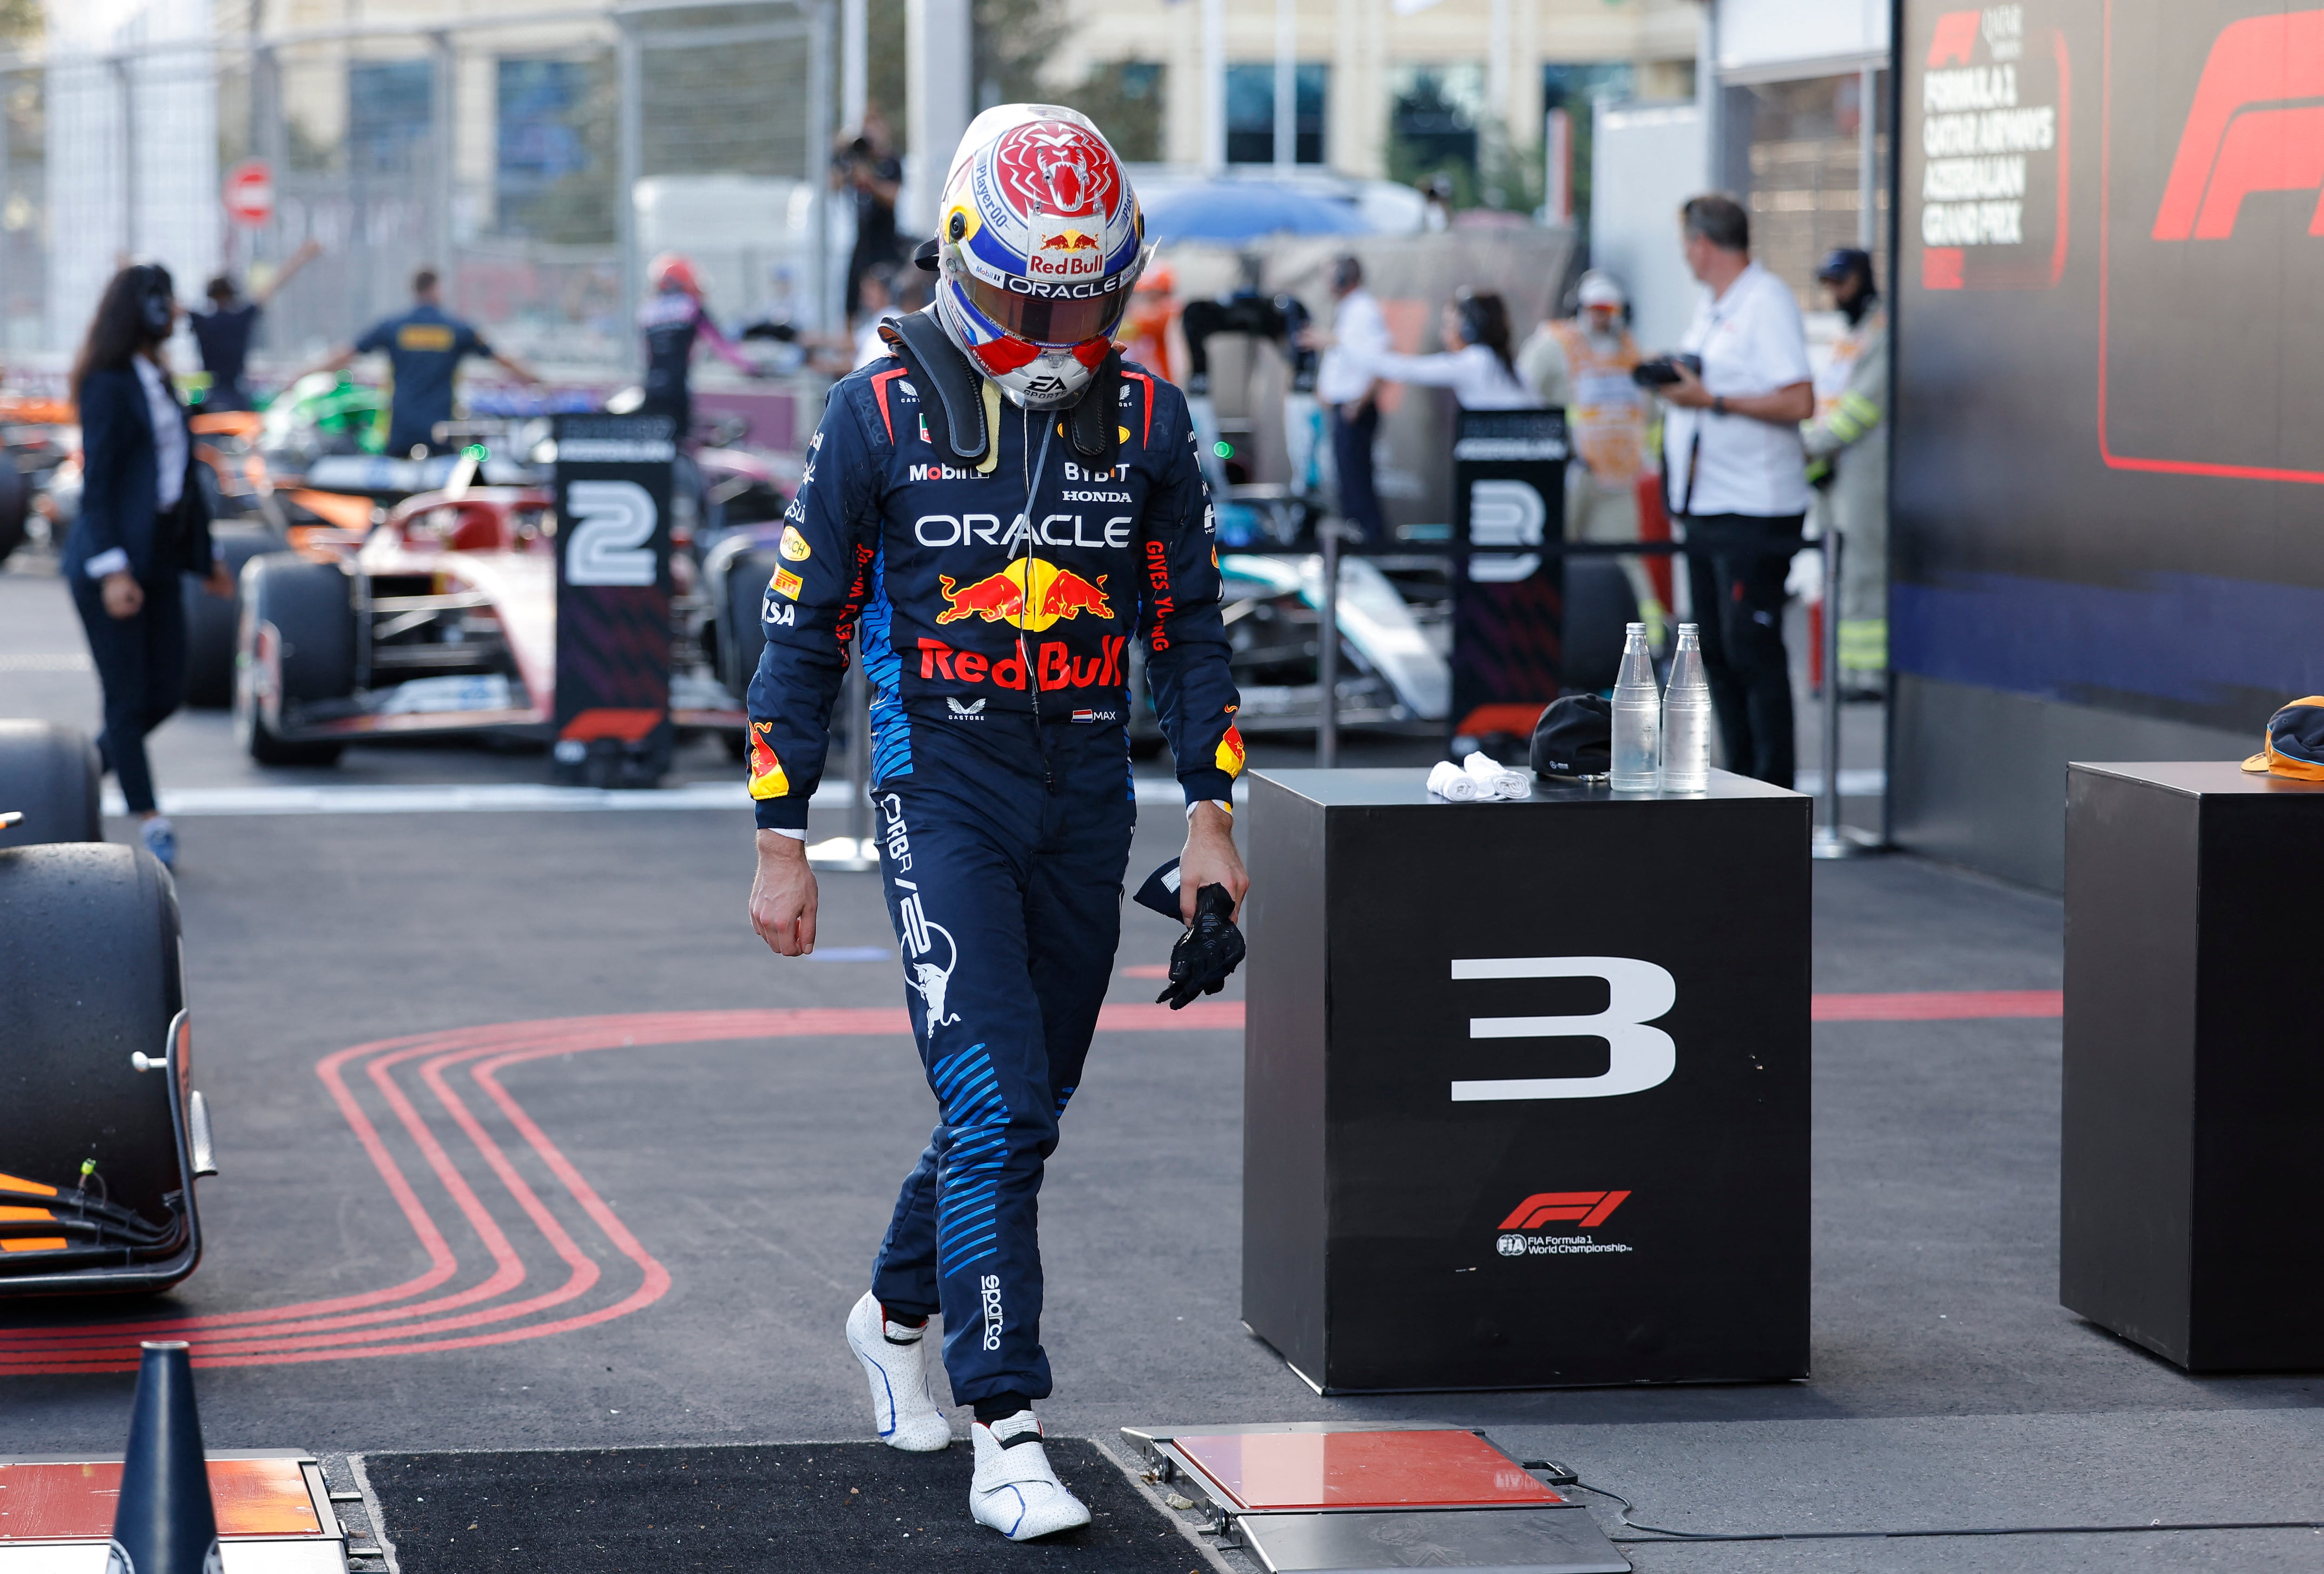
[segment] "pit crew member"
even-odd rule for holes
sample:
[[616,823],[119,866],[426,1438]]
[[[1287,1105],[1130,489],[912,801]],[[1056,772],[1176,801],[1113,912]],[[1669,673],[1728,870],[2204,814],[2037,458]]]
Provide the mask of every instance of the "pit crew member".
[[724,335],[705,308],[699,279],[687,258],[666,253],[653,260],[649,271],[650,295],[639,312],[637,324],[644,340],[646,359],[641,413],[671,416],[677,438],[685,442],[692,428],[691,364],[697,342],[706,343],[722,359],[748,376],[758,376],[758,370]]

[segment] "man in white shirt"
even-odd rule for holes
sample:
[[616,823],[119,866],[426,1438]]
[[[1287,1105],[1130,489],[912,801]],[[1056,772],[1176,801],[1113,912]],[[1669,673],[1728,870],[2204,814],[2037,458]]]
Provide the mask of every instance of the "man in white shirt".
[[1799,423],[1813,415],[1814,396],[1801,313],[1789,288],[1750,259],[1748,214],[1732,198],[1716,194],[1695,197],[1682,208],[1683,243],[1690,270],[1707,287],[1682,346],[1702,361],[1699,376],[1683,362],[1661,396],[1673,407],[1665,428],[1665,465],[1670,511],[1683,526],[1692,613],[1702,626],[1704,665],[1729,769],[1789,788],[1795,765],[1792,695],[1782,628],[1787,565],[1799,548],[1810,499]]
[[1379,428],[1378,391],[1380,383],[1372,368],[1375,359],[1392,351],[1391,336],[1378,301],[1362,286],[1362,264],[1354,255],[1343,255],[1334,262],[1332,284],[1336,301],[1330,342],[1317,370],[1315,397],[1328,410],[1342,516],[1362,530],[1367,544],[1386,544],[1386,532],[1374,484],[1373,453]]

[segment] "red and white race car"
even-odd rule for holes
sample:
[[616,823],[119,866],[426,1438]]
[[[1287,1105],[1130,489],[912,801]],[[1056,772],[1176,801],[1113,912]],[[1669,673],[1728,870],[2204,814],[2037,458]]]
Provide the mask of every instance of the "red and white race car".
[[[548,741],[556,717],[558,566],[554,492],[541,486],[475,486],[458,473],[445,489],[408,497],[368,530],[309,527],[291,531],[294,550],[254,557],[244,566],[234,710],[238,740],[260,763],[330,763],[351,739],[495,732]],[[691,554],[673,552],[671,722],[678,731],[719,731],[739,750],[745,722],[739,694],[718,676],[737,671],[720,649],[734,640],[720,610],[735,598],[708,599]]]

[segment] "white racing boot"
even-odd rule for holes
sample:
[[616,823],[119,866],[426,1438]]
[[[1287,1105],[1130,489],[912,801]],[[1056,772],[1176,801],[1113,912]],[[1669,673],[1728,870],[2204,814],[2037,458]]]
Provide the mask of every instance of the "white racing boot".
[[925,1354],[926,1324],[916,1330],[887,1320],[877,1298],[868,1291],[853,1308],[846,1322],[846,1340],[868,1376],[876,1426],[881,1441],[901,1450],[925,1452],[943,1450],[952,1440],[948,1422],[933,1397]]
[[1018,1542],[1086,1525],[1092,1521],[1089,1510],[1057,1479],[1044,1453],[1040,1424],[1029,1408],[989,1425],[978,1422],[971,1427],[976,1458],[970,1498],[973,1518]]

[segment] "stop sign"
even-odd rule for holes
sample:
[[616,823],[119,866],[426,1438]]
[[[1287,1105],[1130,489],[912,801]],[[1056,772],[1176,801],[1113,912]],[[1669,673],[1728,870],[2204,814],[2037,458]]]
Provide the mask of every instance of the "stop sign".
[[263,226],[273,217],[275,201],[273,178],[270,164],[255,158],[240,162],[228,172],[224,184],[223,201],[229,217],[238,224],[253,227]]

